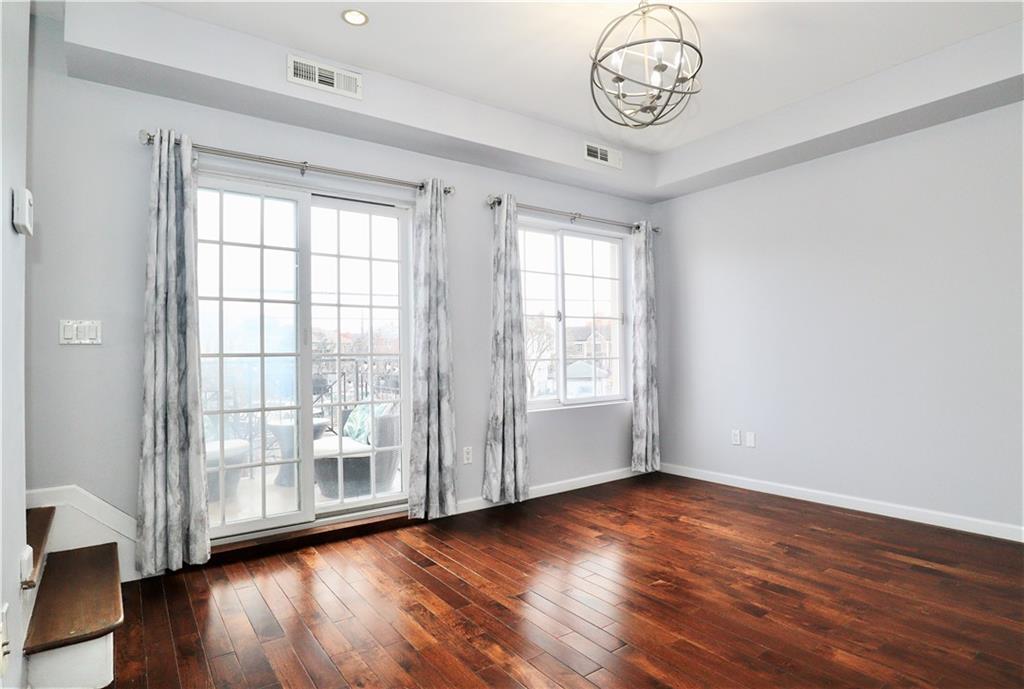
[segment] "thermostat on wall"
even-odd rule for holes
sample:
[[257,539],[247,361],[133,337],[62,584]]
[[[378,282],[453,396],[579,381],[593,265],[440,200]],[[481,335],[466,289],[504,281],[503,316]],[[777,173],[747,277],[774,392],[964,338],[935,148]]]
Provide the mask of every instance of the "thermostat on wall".
[[19,233],[32,236],[33,232],[33,221],[34,211],[33,196],[30,190],[22,188],[13,190],[13,217],[12,219],[14,227]]

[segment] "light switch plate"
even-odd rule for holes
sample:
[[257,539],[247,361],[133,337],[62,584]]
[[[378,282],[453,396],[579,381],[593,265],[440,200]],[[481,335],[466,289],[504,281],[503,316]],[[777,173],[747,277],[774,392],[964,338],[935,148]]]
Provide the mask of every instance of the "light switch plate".
[[752,431],[746,431],[744,441],[744,445],[749,448],[753,448],[756,447],[756,434]]
[[731,441],[732,445],[737,446],[741,445],[741,429],[732,429],[731,434]]
[[60,345],[98,345],[102,343],[102,322],[97,320],[60,320],[58,335]]
[[466,465],[472,464],[473,458],[473,449],[470,445],[463,448],[463,464]]

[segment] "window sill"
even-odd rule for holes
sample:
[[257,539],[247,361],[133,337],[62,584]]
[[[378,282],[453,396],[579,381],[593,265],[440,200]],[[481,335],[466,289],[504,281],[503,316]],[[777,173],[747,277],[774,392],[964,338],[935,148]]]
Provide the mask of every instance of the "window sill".
[[620,405],[632,405],[632,401],[628,399],[618,399],[614,400],[609,400],[575,404],[560,404],[549,406],[535,407],[526,409],[528,414],[545,412],[571,410]]

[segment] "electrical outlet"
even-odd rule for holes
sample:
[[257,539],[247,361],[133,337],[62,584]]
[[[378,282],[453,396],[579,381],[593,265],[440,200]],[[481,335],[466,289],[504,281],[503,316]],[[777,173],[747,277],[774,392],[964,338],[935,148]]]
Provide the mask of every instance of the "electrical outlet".
[[741,445],[741,429],[732,429],[731,434],[731,441],[732,445],[737,446]]
[[744,445],[749,448],[753,448],[756,447],[756,437],[754,431],[746,431],[744,441]]
[[470,445],[463,448],[463,464],[468,465],[472,464],[473,460],[473,449]]

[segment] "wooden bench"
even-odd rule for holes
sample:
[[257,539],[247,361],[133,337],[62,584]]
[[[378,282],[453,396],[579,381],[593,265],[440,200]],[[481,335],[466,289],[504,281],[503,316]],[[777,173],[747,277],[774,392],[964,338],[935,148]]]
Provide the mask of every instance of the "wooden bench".
[[29,657],[29,683],[33,688],[62,687],[98,688],[107,686],[113,679],[113,631],[123,623],[123,613],[117,547],[114,542],[99,545],[49,553],[46,559],[46,567],[40,582],[24,645],[24,654]]

